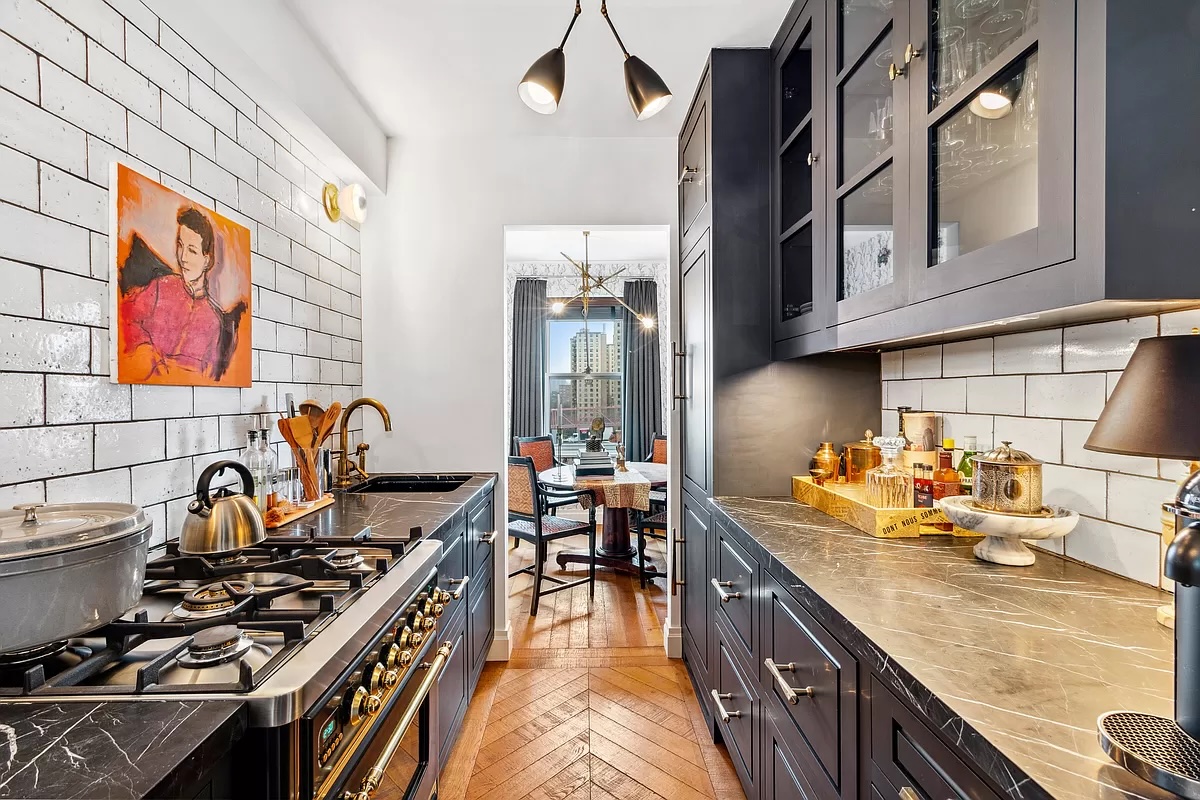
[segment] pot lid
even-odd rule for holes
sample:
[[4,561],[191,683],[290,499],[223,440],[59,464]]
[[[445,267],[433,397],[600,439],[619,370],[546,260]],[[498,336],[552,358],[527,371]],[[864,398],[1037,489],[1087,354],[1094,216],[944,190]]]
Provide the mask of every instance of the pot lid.
[[0,511],[0,561],[42,555],[83,546],[89,546],[120,538],[145,528],[150,524],[141,508],[132,504],[113,503],[41,504],[33,503],[16,506],[10,511]]
[[998,464],[1008,466],[1031,465],[1042,465],[1042,461],[1035,458],[1026,452],[1011,447],[1011,441],[1002,441],[1001,446],[987,452],[974,456],[972,460],[976,463]]
[[865,432],[865,438],[859,441],[846,443],[844,446],[851,449],[857,449],[876,450],[880,449],[873,443],[873,433],[869,428]]

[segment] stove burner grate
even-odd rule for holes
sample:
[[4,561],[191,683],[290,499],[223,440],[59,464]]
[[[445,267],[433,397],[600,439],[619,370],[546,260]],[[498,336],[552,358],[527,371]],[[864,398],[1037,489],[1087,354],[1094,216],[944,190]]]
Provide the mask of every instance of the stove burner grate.
[[340,548],[334,550],[327,554],[326,559],[331,565],[338,569],[349,569],[361,565],[364,561],[364,557],[358,550],[346,548]]
[[1187,734],[1174,720],[1137,712],[1117,711],[1104,714],[1098,720],[1100,744],[1112,759],[1136,775],[1159,787],[1192,800],[1200,800],[1200,743]]
[[[235,606],[238,601],[238,595],[254,595],[255,587],[250,582],[234,580],[221,583],[208,584],[189,592],[172,611],[173,616],[179,619],[200,619],[218,616]],[[233,594],[228,590],[233,588]]]
[[67,641],[63,640],[40,646],[0,653],[0,670],[25,669],[31,665],[45,661],[67,650]]
[[186,668],[200,668],[225,663],[236,659],[247,653],[253,646],[253,640],[234,625],[222,625],[203,630],[195,634],[188,643],[185,651],[176,656],[178,663]]

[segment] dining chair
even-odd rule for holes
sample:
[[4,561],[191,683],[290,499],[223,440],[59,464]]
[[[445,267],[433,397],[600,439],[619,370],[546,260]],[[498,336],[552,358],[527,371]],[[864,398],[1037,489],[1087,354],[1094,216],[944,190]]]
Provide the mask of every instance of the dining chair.
[[[645,458],[646,462],[661,464],[668,464],[668,438],[655,433],[652,440],[652,448]],[[667,504],[667,493],[665,489],[650,491],[650,503],[653,510],[665,511]]]
[[[555,455],[553,436],[533,436],[531,437],[513,437],[513,455],[529,457],[533,460],[535,475],[557,466],[563,466],[563,462]],[[546,491],[541,494],[544,503],[543,512],[547,514],[551,514],[558,509],[575,505],[578,501],[568,498],[552,499]],[[515,550],[519,540],[514,539],[513,546]]]
[[[507,531],[515,539],[531,542],[535,548],[533,563],[508,574],[509,579],[520,574],[531,574],[534,579],[530,616],[537,616],[540,597],[589,583],[589,601],[594,598],[596,566],[596,496],[593,490],[559,490],[546,487],[538,482],[533,458],[525,456],[509,456],[507,464],[508,498],[509,509]],[[569,581],[545,574],[549,542],[587,533],[590,557],[587,577]],[[549,515],[543,511],[548,499],[560,500],[570,496],[572,504],[586,498],[590,501],[587,522]],[[555,584],[552,588],[542,589],[543,581]]]
[[637,545],[639,578],[640,588],[645,589],[647,585],[647,580],[666,576],[666,570],[648,573],[645,569],[646,538],[652,538],[666,541],[667,521],[667,513],[665,509],[651,514],[638,514],[635,523],[637,538]]

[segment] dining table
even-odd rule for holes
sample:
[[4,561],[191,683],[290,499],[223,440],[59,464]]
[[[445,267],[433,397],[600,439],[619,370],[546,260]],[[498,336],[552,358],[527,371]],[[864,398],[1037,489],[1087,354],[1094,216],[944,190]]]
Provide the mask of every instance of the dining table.
[[[638,574],[640,561],[649,575],[658,572],[658,567],[647,558],[643,558],[631,541],[631,512],[650,512],[650,491],[666,488],[668,477],[667,464],[647,462],[626,462],[626,471],[615,471],[613,476],[598,476],[577,477],[574,465],[560,465],[538,473],[538,481],[549,487],[574,491],[588,489],[596,493],[597,505],[603,506],[603,521],[602,534],[595,552],[596,564],[626,574]],[[588,564],[592,555],[585,550],[563,550],[558,553],[556,559],[560,569],[571,563]]]

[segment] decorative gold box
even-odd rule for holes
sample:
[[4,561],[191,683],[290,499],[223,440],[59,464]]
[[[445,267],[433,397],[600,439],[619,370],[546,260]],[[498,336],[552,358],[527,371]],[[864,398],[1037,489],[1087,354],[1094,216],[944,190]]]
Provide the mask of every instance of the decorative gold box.
[[[933,528],[934,523],[948,523],[949,519],[937,508],[876,508],[866,503],[866,488],[862,485],[843,483],[827,483],[818,486],[810,477],[792,476],[792,495],[797,501],[810,505],[828,515],[876,537],[883,538],[916,537],[920,535],[946,535],[950,532]],[[974,533],[955,527],[952,536],[979,536]]]

